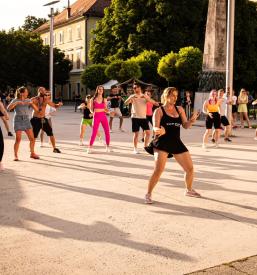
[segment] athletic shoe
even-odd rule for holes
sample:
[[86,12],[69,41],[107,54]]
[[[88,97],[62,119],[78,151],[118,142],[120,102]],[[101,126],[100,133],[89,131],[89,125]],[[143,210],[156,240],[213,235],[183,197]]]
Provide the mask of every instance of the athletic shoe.
[[207,144],[205,143],[203,143],[202,146],[203,149],[207,149]]
[[193,189],[191,190],[186,190],[184,194],[186,196],[192,197],[201,198],[201,195],[198,193]]
[[87,150],[87,154],[92,154],[92,148],[89,147]]
[[33,153],[30,155],[30,158],[36,159],[40,159],[40,158],[37,154]]
[[232,142],[233,141],[229,138],[224,138],[224,141],[228,142]]
[[145,204],[152,204],[153,202],[151,198],[151,195],[150,194],[146,194],[145,197]]
[[110,148],[110,146],[106,146],[106,152],[109,153],[114,151],[112,150],[114,149]]
[[139,152],[137,148],[134,148],[133,153],[135,154],[139,154]]
[[85,145],[82,140],[81,142],[80,140],[79,145],[80,146],[84,146]]
[[61,152],[58,148],[54,148],[53,151],[55,153],[61,153]]
[[121,128],[119,128],[120,133],[121,132],[125,132],[125,130]]
[[40,147],[44,147],[44,144],[42,143],[41,142]]
[[1,173],[4,169],[3,163],[1,161],[0,163],[0,171]]
[[212,143],[215,143],[215,139],[211,139]]
[[219,148],[219,144],[217,143],[215,143],[215,148]]
[[8,132],[8,136],[12,136],[14,135],[10,132]]

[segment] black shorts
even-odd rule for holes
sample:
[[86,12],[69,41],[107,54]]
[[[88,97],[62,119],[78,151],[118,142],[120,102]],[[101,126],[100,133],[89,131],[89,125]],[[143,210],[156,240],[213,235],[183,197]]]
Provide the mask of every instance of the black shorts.
[[213,126],[213,124],[215,129],[220,129],[221,125],[221,120],[220,115],[218,112],[215,112],[211,113],[213,116],[213,118],[212,118],[208,115],[206,118],[206,129],[212,129]]
[[153,125],[152,118],[154,116],[147,116],[147,121],[152,125]]
[[52,128],[49,123],[47,118],[41,118],[33,117],[31,120],[31,124],[33,128],[34,137],[37,138],[39,133],[41,129],[48,135],[46,136],[53,136],[53,133]]
[[140,128],[141,127],[144,131],[146,130],[150,130],[148,121],[145,117],[145,119],[137,118],[132,118],[132,132],[139,132]]
[[228,120],[226,116],[221,116],[221,124],[224,126],[226,126],[230,125]]
[[232,113],[237,113],[237,105],[232,105]]

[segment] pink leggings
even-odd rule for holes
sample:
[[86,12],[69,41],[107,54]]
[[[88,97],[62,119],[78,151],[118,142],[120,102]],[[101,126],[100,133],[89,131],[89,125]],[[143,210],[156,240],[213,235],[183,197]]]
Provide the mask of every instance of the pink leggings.
[[106,114],[105,112],[96,112],[94,113],[93,122],[92,133],[90,141],[90,145],[91,147],[94,143],[98,130],[100,123],[101,123],[105,133],[106,145],[109,146],[110,142],[110,132],[109,125]]

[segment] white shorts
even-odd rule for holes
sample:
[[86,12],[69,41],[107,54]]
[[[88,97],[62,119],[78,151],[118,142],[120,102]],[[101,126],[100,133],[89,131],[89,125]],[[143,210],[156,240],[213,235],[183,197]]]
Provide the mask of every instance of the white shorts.
[[115,108],[110,108],[110,117],[116,117],[114,116],[122,117],[122,114],[119,107]]

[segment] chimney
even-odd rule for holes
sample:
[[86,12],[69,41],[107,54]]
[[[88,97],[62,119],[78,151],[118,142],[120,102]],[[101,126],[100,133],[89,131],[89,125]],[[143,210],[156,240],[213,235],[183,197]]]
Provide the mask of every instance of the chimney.
[[67,19],[71,17],[71,11],[70,4],[70,0],[68,0],[67,14]]

